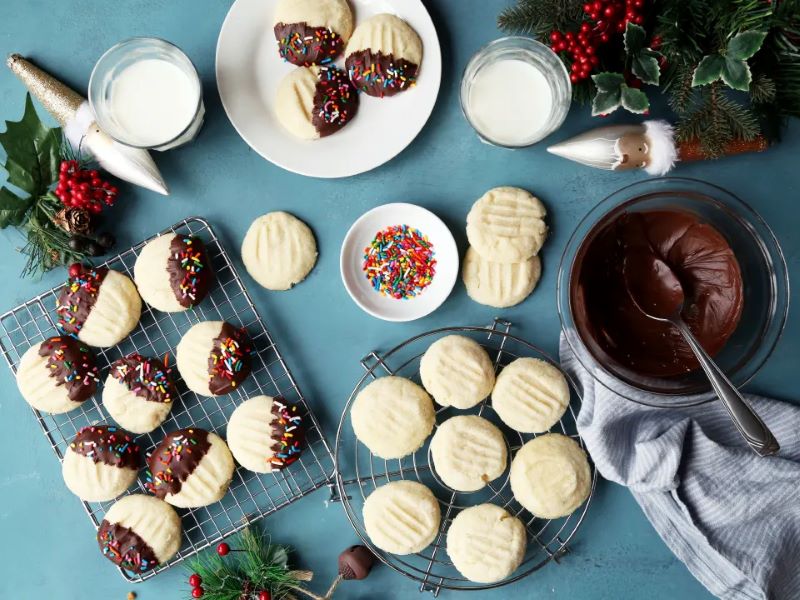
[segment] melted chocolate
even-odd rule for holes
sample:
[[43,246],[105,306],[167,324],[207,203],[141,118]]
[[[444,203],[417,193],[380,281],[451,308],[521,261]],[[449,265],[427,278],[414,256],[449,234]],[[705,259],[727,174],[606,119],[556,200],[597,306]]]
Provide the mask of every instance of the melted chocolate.
[[339,555],[338,562],[338,570],[343,579],[348,580],[363,580],[368,576],[375,561],[374,555],[363,545],[355,545],[346,549]]
[[273,444],[272,448],[274,453],[270,460],[270,464],[273,470],[280,470],[290,465],[299,459],[305,437],[305,429],[302,418],[298,413],[296,405],[288,405],[283,398],[273,398],[272,411],[273,419],[271,423]]
[[79,403],[83,402],[94,394],[99,378],[94,356],[89,348],[72,337],[50,337],[42,343],[39,349],[39,355],[47,358],[47,368],[50,372],[50,376],[56,379],[56,385],[62,385],[66,386],[70,400]]
[[86,426],[80,430],[70,445],[71,449],[78,454],[90,458],[95,462],[117,467],[138,470],[140,464],[139,455],[139,446],[134,442],[131,434],[124,430],[113,426],[98,426]]
[[210,448],[209,436],[207,431],[196,428],[187,428],[170,433],[164,439],[152,452],[147,458],[148,470],[145,487],[158,498],[163,499],[169,494],[174,495],[180,492],[183,482],[191,475]]
[[162,361],[156,358],[146,358],[137,353],[133,353],[116,361],[110,367],[111,375],[137,396],[142,397],[148,401],[157,402],[172,402],[177,395],[169,370],[164,365]]
[[134,531],[119,524],[111,524],[107,520],[103,520],[97,534],[98,544],[103,555],[115,564],[129,571],[140,573],[146,572],[157,566],[158,560],[153,549]]
[[97,299],[101,285],[108,272],[108,268],[101,267],[96,269],[84,269],[77,277],[69,278],[58,297],[56,308],[58,319],[57,327],[63,333],[77,337],[93,307]]
[[402,58],[397,59],[391,54],[385,54],[368,50],[359,50],[348,55],[346,61],[346,67],[350,80],[357,89],[371,96],[378,97],[390,97],[415,85],[419,66]]
[[229,393],[239,385],[250,374],[250,357],[252,350],[247,333],[244,329],[237,329],[226,322],[222,326],[220,333],[213,341],[213,347],[208,360],[209,380],[209,390],[214,395],[221,395]]
[[[586,241],[577,258],[572,275],[571,308],[579,333],[600,362],[612,361],[641,375],[656,377],[671,377],[695,370],[699,366],[691,350],[675,327],[647,316],[634,301],[622,267],[630,259],[629,268],[640,271],[628,274],[628,279],[676,276],[685,296],[681,315],[700,343],[712,356],[719,352],[736,329],[743,309],[743,282],[738,262],[726,239],[715,229],[690,213],[676,210],[657,211],[623,213],[612,220]],[[655,282],[648,293],[649,301],[665,305],[677,300],[661,296],[674,294],[670,282]],[[653,262],[662,261],[669,271],[653,268]],[[643,294],[641,286],[637,286],[636,293]]]
[[278,45],[279,55],[286,61],[297,66],[325,65],[331,63],[342,52],[344,45],[342,38],[336,32],[324,27],[311,27],[305,22],[297,23],[279,23],[274,26],[274,32]]
[[176,235],[173,239],[170,246],[170,256],[167,263],[167,270],[172,290],[181,306],[191,308],[201,302],[207,294],[211,284],[212,274],[205,246],[199,238],[188,236]]
[[320,135],[320,137],[325,137],[338,131],[348,123],[356,116],[359,105],[359,99],[358,94],[343,70],[331,66],[319,68],[318,79],[315,90],[312,113],[312,124]]

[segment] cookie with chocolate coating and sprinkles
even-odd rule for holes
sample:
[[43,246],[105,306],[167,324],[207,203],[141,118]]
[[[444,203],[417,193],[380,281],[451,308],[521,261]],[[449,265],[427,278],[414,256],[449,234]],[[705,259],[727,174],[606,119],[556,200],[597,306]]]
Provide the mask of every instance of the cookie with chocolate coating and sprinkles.
[[346,0],[279,0],[273,18],[273,28],[281,58],[297,66],[327,65],[332,63],[342,52],[353,30],[353,15]]

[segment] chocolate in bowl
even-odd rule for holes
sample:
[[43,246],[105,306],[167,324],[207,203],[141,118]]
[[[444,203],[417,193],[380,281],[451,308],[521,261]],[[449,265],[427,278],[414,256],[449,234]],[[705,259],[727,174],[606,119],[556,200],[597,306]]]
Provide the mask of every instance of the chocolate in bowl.
[[[604,255],[589,256],[589,251],[615,221],[623,215],[638,215],[627,219],[641,220],[647,213],[677,212],[706,227],[698,230],[701,234],[716,232],[731,251],[732,264],[739,264],[740,285],[736,284],[736,269],[729,270],[726,275],[731,280],[721,287],[728,289],[726,319],[707,330],[705,346],[735,385],[741,386],[752,378],[771,354],[784,327],[789,301],[788,277],[782,251],[770,228],[749,206],[725,190],[702,181],[680,178],[658,178],[640,182],[619,190],[595,206],[579,224],[569,241],[562,257],[558,278],[558,304],[562,327],[569,346],[598,382],[632,400],[658,406],[677,406],[697,404],[713,398],[708,381],[678,340],[647,352],[636,346],[636,340],[604,329],[607,324],[597,320],[597,311],[618,309],[616,325],[633,322],[652,328],[656,322],[646,323],[610,300],[613,278],[608,273],[591,277],[595,291],[590,298],[580,280],[580,273],[587,265],[602,266]],[[694,288],[684,272],[681,282],[687,295],[687,306],[682,314],[686,320],[696,319],[694,332],[701,319],[708,326],[710,312],[720,308],[721,296],[710,301]],[[670,325],[658,324],[667,337],[671,341]],[[663,244],[668,245],[673,240],[662,232]],[[606,268],[613,267],[615,261],[608,259]],[[645,396],[640,391],[652,392]]]

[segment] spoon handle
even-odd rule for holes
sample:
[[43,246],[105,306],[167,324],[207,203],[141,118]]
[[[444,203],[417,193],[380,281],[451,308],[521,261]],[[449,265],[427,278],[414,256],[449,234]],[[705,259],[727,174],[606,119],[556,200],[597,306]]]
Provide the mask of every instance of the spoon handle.
[[723,402],[737,428],[748,444],[755,452],[761,456],[775,455],[781,447],[769,429],[719,367],[697,341],[688,326],[681,319],[677,319],[672,322],[681,332],[686,341],[690,345],[716,393]]

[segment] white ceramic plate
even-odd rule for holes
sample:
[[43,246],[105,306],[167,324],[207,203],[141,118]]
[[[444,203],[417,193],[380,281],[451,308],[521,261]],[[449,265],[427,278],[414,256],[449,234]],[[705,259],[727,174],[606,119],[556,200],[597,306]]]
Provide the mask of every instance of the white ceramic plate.
[[[222,27],[218,41],[216,59],[217,85],[225,111],[240,136],[258,153],[278,166],[303,175],[325,178],[344,177],[366,172],[387,162],[409,145],[423,128],[433,110],[440,86],[442,65],[438,36],[430,16],[420,0],[350,0],[357,24],[375,14],[389,12],[406,20],[419,34],[423,43],[423,59],[416,87],[390,98],[380,99],[361,94],[358,114],[350,124],[331,136],[315,141],[299,140],[284,130],[275,117],[275,95],[279,81],[295,67],[279,58],[271,20],[278,0],[235,0]],[[343,56],[336,63],[343,68]]]
[[[443,222],[434,213],[417,205],[405,203],[393,203],[379,206],[365,213],[352,225],[343,242],[340,258],[341,276],[346,289],[358,306],[371,315],[384,320],[397,322],[414,320],[430,314],[445,301],[453,289],[459,270],[458,250],[451,232]],[[369,246],[377,233],[387,227],[402,224],[417,228],[432,244],[437,265],[433,281],[414,298],[401,300],[383,296],[374,290],[362,270],[364,249]]]

